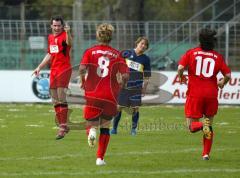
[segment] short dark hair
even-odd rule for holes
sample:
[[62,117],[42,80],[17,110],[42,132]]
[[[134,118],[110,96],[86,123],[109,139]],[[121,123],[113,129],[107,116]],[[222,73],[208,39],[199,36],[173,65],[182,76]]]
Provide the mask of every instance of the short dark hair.
[[208,28],[203,28],[202,30],[201,28],[199,35],[199,39],[200,45],[203,50],[213,50],[215,46],[217,40],[216,36],[217,32],[215,30]]
[[51,17],[51,19],[50,23],[52,24],[54,19],[56,21],[61,21],[62,26],[64,23],[62,16],[58,15],[59,16],[55,16]]

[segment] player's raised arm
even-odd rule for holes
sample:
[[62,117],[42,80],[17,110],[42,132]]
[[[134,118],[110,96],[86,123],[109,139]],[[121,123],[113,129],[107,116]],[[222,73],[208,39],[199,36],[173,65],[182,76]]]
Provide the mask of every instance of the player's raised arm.
[[65,33],[66,31],[66,42],[68,46],[72,46],[72,38],[70,30],[71,30],[71,29],[68,23],[66,23],[64,27]]

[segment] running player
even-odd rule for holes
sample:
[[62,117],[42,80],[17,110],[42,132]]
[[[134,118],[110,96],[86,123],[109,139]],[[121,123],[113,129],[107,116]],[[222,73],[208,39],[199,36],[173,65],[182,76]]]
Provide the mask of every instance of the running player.
[[112,25],[104,23],[97,27],[96,36],[99,44],[93,46],[86,50],[81,61],[79,69],[80,71],[80,76],[82,80],[82,87],[85,91],[86,105],[84,109],[84,117],[87,121],[87,124],[89,128],[88,139],[89,146],[91,147],[95,146],[96,142],[96,133],[99,126],[100,126],[100,133],[98,141],[97,157],[96,161],[96,165],[105,165],[104,156],[107,149],[110,137],[109,130],[110,125],[112,117],[116,115],[117,111],[117,97],[119,93],[121,86],[124,85],[128,78],[128,68],[123,58],[122,59],[119,52],[108,44],[111,42],[114,29]]
[[[189,129],[192,133],[202,130],[203,132],[203,150],[202,154],[203,160],[209,160],[210,156],[210,153],[214,135],[212,125],[214,116],[217,114],[218,106],[218,87],[222,88],[226,85],[230,78],[231,74],[230,70],[225,63],[223,57],[217,52],[214,49],[216,41],[216,31],[208,28],[205,28],[200,31],[199,36],[200,46],[189,50],[182,56],[179,62],[178,70],[178,74],[181,81],[186,80],[185,76],[183,74],[185,68],[188,68],[188,84],[187,97],[185,105],[185,114],[187,122]],[[220,71],[223,75],[223,79],[217,80],[217,75]],[[199,119],[203,117],[203,123]]]

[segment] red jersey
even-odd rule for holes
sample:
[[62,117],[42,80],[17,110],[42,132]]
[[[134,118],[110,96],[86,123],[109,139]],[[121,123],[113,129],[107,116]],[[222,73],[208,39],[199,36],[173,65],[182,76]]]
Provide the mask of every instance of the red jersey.
[[97,98],[103,100],[109,100],[117,104],[117,98],[120,88],[120,87],[117,81],[116,75],[119,71],[122,75],[124,73],[128,73],[128,68],[124,59],[120,55],[119,51],[109,46],[105,45],[96,45],[86,50],[84,54],[82,59],[81,64],[86,66],[88,72],[85,84],[85,98]]
[[179,65],[181,65],[185,67],[188,67],[188,89],[187,94],[188,96],[201,97],[217,98],[218,91],[217,80],[217,75],[220,71],[223,75],[225,75],[232,72],[230,70],[227,66],[224,61],[224,58],[220,54],[213,50],[209,51],[203,51],[200,47],[196,47],[187,51],[181,58],[179,62]]
[[71,47],[66,44],[66,33],[64,30],[63,32],[56,36],[55,36],[52,34],[51,33],[48,37],[48,53],[51,54],[51,69],[60,69],[58,70],[65,69],[71,67],[70,60],[70,49]]

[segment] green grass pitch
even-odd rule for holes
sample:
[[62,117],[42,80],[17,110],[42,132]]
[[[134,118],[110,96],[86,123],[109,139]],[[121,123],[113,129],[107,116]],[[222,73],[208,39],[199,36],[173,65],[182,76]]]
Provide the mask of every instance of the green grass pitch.
[[[64,139],[55,141],[56,130],[54,119],[54,115],[52,106],[47,104],[0,104],[0,177],[22,177],[26,178],[39,177],[48,177],[52,178],[57,177],[99,177],[117,177],[132,177],[136,178],[143,177],[209,177],[209,178],[216,177],[240,177],[240,106],[224,106],[219,108],[218,114],[215,118],[213,127],[215,132],[214,144],[212,149],[211,160],[207,161],[202,161],[201,154],[202,147],[201,143],[202,133],[190,134],[186,129],[184,119],[183,106],[168,105],[152,106],[143,106],[140,110],[140,122],[137,136],[130,136],[130,127],[131,119],[129,115],[124,114],[120,123],[119,131],[118,135],[111,136],[109,147],[105,156],[106,166],[98,167],[95,164],[95,159],[96,148],[92,149],[88,147],[86,135],[84,130],[72,130]],[[82,116],[82,107],[77,105],[71,105],[72,112],[71,116],[71,120],[76,121],[83,121]]]

